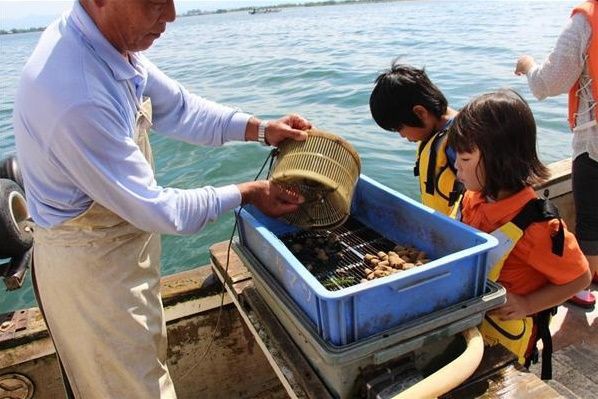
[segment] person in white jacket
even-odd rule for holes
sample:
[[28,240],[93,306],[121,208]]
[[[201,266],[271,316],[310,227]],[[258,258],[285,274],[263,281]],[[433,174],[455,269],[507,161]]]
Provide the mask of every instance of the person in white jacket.
[[[598,4],[596,0],[592,0],[581,4],[574,9],[570,20],[561,33],[554,48],[543,64],[537,65],[533,58],[528,55],[521,56],[516,63],[515,75],[526,75],[529,86],[534,96],[540,100],[565,93],[569,93],[569,121],[573,134],[572,138],[573,160],[572,172],[573,190],[577,218],[575,232],[581,248],[588,259],[594,282],[598,282],[598,213],[596,205],[598,201],[598,108],[596,103],[598,91],[598,66],[598,38],[592,34],[598,17],[594,10]],[[569,301],[585,307],[592,307],[596,301],[594,296],[588,289],[572,297]]]

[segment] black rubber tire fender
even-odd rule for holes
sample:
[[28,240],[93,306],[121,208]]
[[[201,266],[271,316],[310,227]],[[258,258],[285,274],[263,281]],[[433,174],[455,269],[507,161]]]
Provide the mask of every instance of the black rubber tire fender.
[[24,190],[23,180],[19,165],[17,159],[15,155],[11,155],[6,158],[0,162],[0,178],[10,179],[15,182]]
[[0,179],[0,257],[11,257],[20,256],[32,246],[33,242],[32,226],[30,221],[24,193],[20,186],[14,181],[7,179]]

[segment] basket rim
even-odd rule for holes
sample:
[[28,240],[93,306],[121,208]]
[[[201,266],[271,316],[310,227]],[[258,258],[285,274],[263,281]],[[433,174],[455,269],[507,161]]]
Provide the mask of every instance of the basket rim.
[[330,140],[339,142],[351,155],[357,163],[358,169],[358,173],[361,174],[361,161],[358,153],[354,147],[350,142],[339,135],[328,132],[320,129],[313,128],[305,131],[310,136],[316,136],[325,138]]

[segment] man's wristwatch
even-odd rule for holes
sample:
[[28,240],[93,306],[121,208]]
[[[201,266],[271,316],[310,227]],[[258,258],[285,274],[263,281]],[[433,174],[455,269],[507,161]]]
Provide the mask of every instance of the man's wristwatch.
[[269,121],[265,120],[262,120],[259,125],[258,128],[258,137],[257,141],[261,144],[266,146],[270,144],[266,141],[265,132],[266,134],[266,128]]

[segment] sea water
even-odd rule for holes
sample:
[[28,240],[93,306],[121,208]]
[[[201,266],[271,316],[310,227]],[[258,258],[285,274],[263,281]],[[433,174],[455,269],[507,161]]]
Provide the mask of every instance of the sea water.
[[[249,15],[247,11],[180,18],[168,26],[166,32],[146,54],[161,69],[192,92],[209,99],[236,107],[265,119],[274,119],[291,112],[303,114],[319,128],[341,135],[353,144],[361,156],[363,173],[413,198],[418,198],[418,186],[412,172],[416,145],[377,127],[370,117],[368,102],[375,78],[396,59],[424,68],[455,108],[461,108],[472,96],[505,87],[516,88],[530,103],[538,124],[538,145],[542,160],[547,163],[571,156],[571,136],[566,122],[567,106],[566,94],[539,102],[533,98],[524,78],[512,74],[518,55],[528,53],[541,62],[550,52],[576,1],[532,1],[510,0],[482,1],[433,1],[429,0],[292,8],[276,13]],[[207,185],[220,186],[254,179],[268,153],[267,149],[256,144],[231,143],[221,148],[196,147],[153,134],[151,138],[156,162],[158,183],[164,186],[191,188]],[[40,32],[0,36],[0,159],[14,152],[11,116],[19,74],[40,36]],[[214,243],[229,239],[233,226],[232,211],[194,236],[163,236],[162,270],[166,275],[209,263],[208,247]],[[35,305],[29,280],[20,291],[0,294],[0,312]]]

